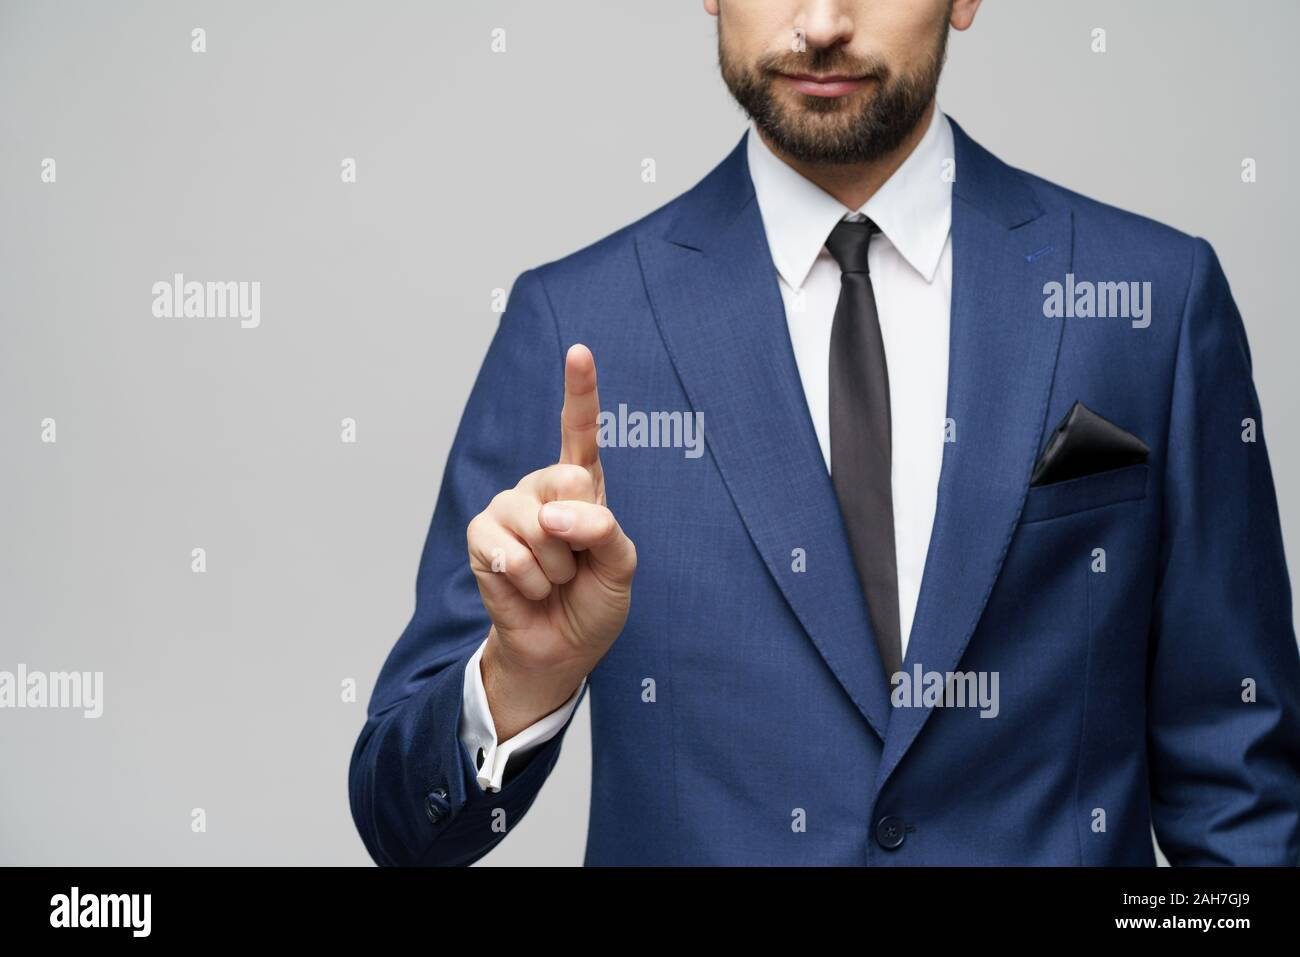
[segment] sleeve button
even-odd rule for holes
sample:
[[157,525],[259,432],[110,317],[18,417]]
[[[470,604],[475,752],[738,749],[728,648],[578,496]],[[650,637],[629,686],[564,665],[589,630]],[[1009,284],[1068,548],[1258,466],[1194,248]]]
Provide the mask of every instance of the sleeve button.
[[434,788],[426,797],[425,810],[429,821],[435,825],[441,823],[448,815],[450,811],[450,806],[447,800],[447,792],[445,788]]

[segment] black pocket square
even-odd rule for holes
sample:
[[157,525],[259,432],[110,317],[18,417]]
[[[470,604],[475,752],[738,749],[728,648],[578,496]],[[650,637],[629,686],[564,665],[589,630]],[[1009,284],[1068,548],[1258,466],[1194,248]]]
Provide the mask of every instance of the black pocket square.
[[1077,400],[1051,436],[1032,473],[1030,486],[1041,486],[1146,462],[1150,450],[1142,440],[1089,409]]

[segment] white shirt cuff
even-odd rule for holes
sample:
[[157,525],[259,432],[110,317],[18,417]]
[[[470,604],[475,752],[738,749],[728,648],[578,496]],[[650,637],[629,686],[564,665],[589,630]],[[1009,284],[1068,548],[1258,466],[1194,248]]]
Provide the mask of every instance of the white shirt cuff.
[[499,742],[483,684],[480,663],[486,639],[470,659],[465,669],[459,736],[474,761],[478,764],[480,751],[483,756],[477,772],[477,782],[484,791],[499,792],[511,757],[523,758],[554,737],[564,725],[575,708],[585,685],[585,677],[573,695],[565,704],[504,742]]

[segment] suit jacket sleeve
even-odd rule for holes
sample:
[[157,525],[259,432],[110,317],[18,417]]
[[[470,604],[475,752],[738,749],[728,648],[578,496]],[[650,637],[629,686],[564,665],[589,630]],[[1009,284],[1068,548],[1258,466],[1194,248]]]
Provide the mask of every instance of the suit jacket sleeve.
[[465,666],[491,627],[466,557],[466,526],[497,492],[513,487],[524,474],[553,463],[558,454],[564,361],[555,321],[539,276],[530,270],[519,277],[465,409],[446,467],[419,568],[414,615],[382,668],[370,701],[367,720],[352,754],[349,787],[352,815],[367,849],[383,865],[469,864],[487,852],[521,819],[558,758],[564,729],[527,758],[498,793],[485,793],[478,785],[474,760],[458,737]]
[[[1206,241],[1196,240],[1191,280],[1183,313],[1174,378],[1165,471],[1162,539],[1150,651],[1148,734],[1153,822],[1159,844],[1172,864],[1294,865],[1300,855],[1300,663],[1292,621],[1291,597],[1276,500],[1243,324],[1215,254]],[[1249,439],[1247,418],[1255,422],[1254,442]]]

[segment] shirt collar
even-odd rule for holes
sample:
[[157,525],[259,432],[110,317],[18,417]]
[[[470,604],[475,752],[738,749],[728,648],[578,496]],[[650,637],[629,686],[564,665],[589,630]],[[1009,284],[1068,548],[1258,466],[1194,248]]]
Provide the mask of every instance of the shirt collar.
[[916,148],[861,209],[851,210],[793,169],[768,148],[751,122],[747,143],[748,164],[774,264],[787,285],[800,289],[836,222],[857,211],[871,219],[905,259],[928,282],[933,281],[951,225],[951,177],[942,176],[945,161],[952,161],[954,153],[952,128],[936,104],[929,126]]

